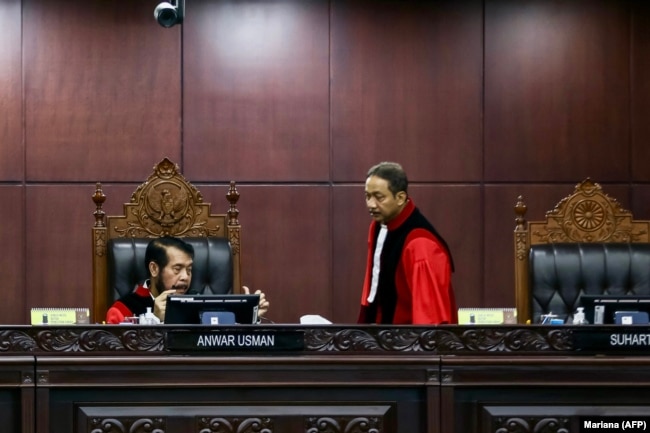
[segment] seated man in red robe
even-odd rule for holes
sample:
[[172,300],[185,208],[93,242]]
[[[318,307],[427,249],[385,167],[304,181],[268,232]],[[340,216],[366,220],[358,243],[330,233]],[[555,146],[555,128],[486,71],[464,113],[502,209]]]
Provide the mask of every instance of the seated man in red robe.
[[446,243],[433,226],[420,212],[407,193],[408,182],[406,173],[398,163],[383,162],[372,167],[368,172],[365,186],[366,204],[372,218],[369,231],[367,264],[358,323],[399,324],[454,324],[458,322],[456,305],[451,280],[453,265],[451,254]]
[[[164,322],[167,297],[171,294],[185,294],[190,287],[194,254],[194,250],[192,246],[181,239],[173,237],[163,237],[154,239],[148,244],[145,254],[145,263],[150,277],[144,283],[137,286],[134,291],[117,300],[109,309],[106,316],[106,323],[115,324],[124,322],[126,317],[139,316],[146,313],[149,307],[160,322]],[[269,303],[266,299],[264,293],[258,290],[255,293],[260,295],[258,315],[262,316],[268,311]],[[243,286],[244,293],[250,293],[248,287]]]

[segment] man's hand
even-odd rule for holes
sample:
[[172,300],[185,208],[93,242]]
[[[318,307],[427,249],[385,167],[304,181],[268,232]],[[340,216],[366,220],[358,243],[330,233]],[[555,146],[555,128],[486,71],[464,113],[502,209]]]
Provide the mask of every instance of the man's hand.
[[[259,294],[260,298],[258,306],[258,316],[264,316],[268,310],[270,305],[270,304],[266,299],[265,295],[262,291],[258,290],[253,294]],[[250,289],[246,286],[242,286],[242,287],[244,294],[250,294]]]
[[164,322],[165,315],[166,309],[166,302],[168,296],[176,293],[176,290],[169,290],[162,292],[159,296],[154,299],[154,315],[162,322]]

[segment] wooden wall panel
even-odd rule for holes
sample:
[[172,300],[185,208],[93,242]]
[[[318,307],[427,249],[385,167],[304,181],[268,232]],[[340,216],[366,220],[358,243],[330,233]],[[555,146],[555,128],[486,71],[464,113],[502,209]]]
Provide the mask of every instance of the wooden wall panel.
[[648,29],[650,25],[650,2],[631,2],[632,19],[631,63],[632,69],[632,82],[630,88],[632,108],[631,122],[632,126],[632,159],[631,164],[632,176],[635,181],[650,181],[650,169],[648,163],[650,159],[650,109],[650,33]]
[[5,0],[0,3],[0,27],[2,31],[2,38],[0,38],[0,155],[0,180],[22,180],[24,171],[23,161],[22,112],[22,74],[21,51],[21,0]]
[[[559,201],[573,192],[576,184],[583,179],[574,183],[560,184],[527,184],[487,185],[485,189],[485,211],[484,224],[486,228],[485,235],[485,245],[483,253],[484,266],[483,281],[481,285],[483,293],[483,307],[507,307],[515,305],[514,271],[514,240],[515,218],[514,208],[518,196],[522,195],[527,206],[526,220],[531,221],[537,221],[544,220],[547,211],[552,210]],[[630,194],[629,187],[622,185],[608,185],[601,183],[604,192],[619,201],[624,208],[628,208]]]
[[331,73],[333,180],[338,181],[364,180],[367,167],[382,160],[396,160],[408,166],[413,179],[428,181],[437,180],[478,180],[481,176],[482,153],[481,148],[481,1],[407,2],[367,0],[363,1],[332,1],[331,45]]
[[650,219],[650,185],[632,185],[631,190],[631,203],[627,209],[630,210],[637,219]]
[[[613,183],[637,217],[650,219],[647,167],[650,103],[649,7],[645,2],[513,0],[410,2],[383,0],[198,0],[187,3],[186,23],[164,30],[151,16],[158,0],[123,3],[98,0],[0,0],[0,23],[5,33],[0,45],[0,196],[12,204],[0,213],[0,233],[9,251],[21,251],[20,257],[6,259],[0,270],[18,296],[0,309],[7,323],[25,319],[30,305],[73,306],[90,300],[90,234],[94,181],[103,181],[109,198],[104,209],[117,211],[164,156],[176,161],[190,182],[204,182],[205,197],[221,213],[226,180],[240,181],[246,283],[266,290],[272,302],[272,319],[294,323],[302,313],[313,312],[345,322],[355,321],[365,260],[365,240],[368,221],[361,194],[367,167],[381,160],[393,159],[403,163],[412,180],[414,198],[450,243],[458,269],[454,281],[460,306],[501,306],[514,303],[511,241],[514,222],[512,207],[520,190],[536,194],[528,207],[545,211],[544,198],[556,203],[558,193],[589,176],[599,182]],[[74,208],[68,216],[58,212],[63,206]],[[26,213],[18,206],[26,195]],[[270,247],[282,239],[281,250]]]
[[332,271],[333,279],[332,291],[336,307],[331,320],[337,323],[356,323],[358,317],[360,300],[366,263],[368,230],[371,219],[366,208],[364,198],[364,185],[335,185],[332,189],[332,235],[333,267]]
[[[95,206],[91,198],[95,190],[94,185],[58,185],[29,185],[26,190],[26,216],[25,221],[26,261],[29,265],[24,285],[26,293],[26,311],[33,307],[92,307],[92,287],[91,283],[92,267],[92,240],[91,229],[94,223]],[[107,199],[104,208],[107,214],[121,213],[123,203],[128,201],[136,186],[122,185],[114,187],[105,184],[104,189]],[[25,312],[25,322],[29,321]]]
[[630,19],[626,3],[601,0],[578,2],[535,0],[522,1],[497,0],[486,2],[485,21],[485,180],[490,181],[576,181],[587,175],[605,181],[629,179],[630,154],[629,107]]
[[184,153],[186,173],[196,180],[228,180],[232,178],[248,181],[304,181],[327,180],[329,176],[329,117],[328,7],[326,1],[295,1],[291,0],[255,1],[219,1],[203,0],[188,2],[183,44],[184,92],[183,118],[184,122]]
[[[24,0],[24,21],[25,107],[27,178],[34,181],[125,180],[141,179],[150,172],[150,167],[164,156],[178,159],[180,151],[180,28],[164,29],[152,17],[157,2],[152,0],[126,3],[119,2],[66,0],[54,2],[31,0]],[[151,164],[142,162],[149,160],[152,152],[157,153]]]
[[44,185],[42,186],[28,186],[26,190],[26,259],[31,268],[39,272],[27,272],[25,287],[27,294],[27,309],[34,307],[90,307],[92,303],[91,268],[91,228],[94,221],[92,214],[94,207],[90,197],[94,191],[89,191],[87,187],[70,185]]
[[3,284],[3,302],[0,302],[0,324],[23,323],[25,318],[26,300],[25,280],[26,264],[24,253],[25,249],[25,213],[24,205],[25,191],[22,186],[12,185],[0,185],[0,209],[0,244],[5,247],[5,253],[0,261],[0,280]]
[[[330,208],[330,188],[323,186],[312,185],[264,186],[248,186],[242,185],[237,188],[241,195],[238,205],[240,212],[239,220],[242,225],[242,269],[244,283],[253,291],[259,289],[265,292],[271,304],[268,318],[277,323],[298,323],[300,316],[307,314],[318,314],[328,317],[332,317],[332,308],[331,245],[332,234]],[[222,202],[227,190],[223,187],[208,188],[200,186],[205,199],[213,204]]]

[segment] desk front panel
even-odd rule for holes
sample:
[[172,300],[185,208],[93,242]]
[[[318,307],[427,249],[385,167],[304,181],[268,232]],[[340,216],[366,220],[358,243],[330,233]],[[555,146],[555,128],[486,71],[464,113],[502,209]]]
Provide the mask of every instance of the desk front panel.
[[35,427],[34,420],[35,398],[35,365],[33,356],[2,356],[0,362],[0,431],[10,433],[33,433]]
[[339,357],[203,357],[181,356],[147,357],[42,357],[37,360],[39,404],[48,406],[40,415],[38,433],[65,431],[80,433],[109,432],[113,433],[140,432],[182,433],[271,432],[293,433],[314,432],[437,432],[438,419],[436,409],[439,405],[438,359],[418,357],[361,357],[352,355]]
[[584,420],[597,420],[601,416],[625,419],[650,419],[650,359],[641,357],[472,357],[443,357],[441,363],[441,402],[442,406],[441,431],[461,433],[468,432],[484,433],[505,432],[531,433],[536,432],[579,432]]

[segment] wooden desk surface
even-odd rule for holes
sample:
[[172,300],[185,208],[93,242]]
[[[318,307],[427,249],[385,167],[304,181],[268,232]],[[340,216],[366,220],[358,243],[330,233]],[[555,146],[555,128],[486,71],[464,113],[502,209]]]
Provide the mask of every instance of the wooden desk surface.
[[[169,332],[187,332],[187,328],[160,326],[94,326],[41,327],[21,326],[0,328],[0,418],[3,422],[3,432],[20,433],[78,432],[147,433],[306,432],[443,433],[492,432],[577,432],[586,416],[650,417],[650,357],[625,354],[589,354],[574,346],[587,333],[596,339],[621,334],[631,342],[645,334],[645,328],[514,326],[469,327],[465,326],[433,327],[326,326],[308,327],[278,325],[254,327],[256,331],[301,332],[305,341],[302,351],[274,352],[172,351],[167,345]],[[218,332],[236,332],[241,328],[220,328]]]

